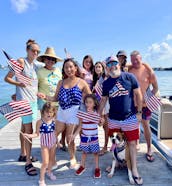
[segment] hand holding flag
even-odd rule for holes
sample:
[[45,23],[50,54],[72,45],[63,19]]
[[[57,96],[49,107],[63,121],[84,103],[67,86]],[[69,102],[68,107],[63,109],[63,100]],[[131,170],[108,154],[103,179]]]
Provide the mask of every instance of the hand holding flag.
[[101,119],[99,114],[93,111],[86,111],[85,105],[82,104],[79,110],[78,109],[77,117],[81,119],[85,120],[89,122],[98,123],[100,122],[100,118]]
[[158,109],[162,104],[160,98],[156,96],[151,92],[150,88],[149,86],[144,95],[144,99],[147,106],[151,112],[158,110]]
[[21,64],[16,60],[15,60],[11,57],[3,50],[2,50],[4,54],[7,58],[8,60],[8,64],[10,68],[14,71],[15,75],[19,82],[23,83],[25,85],[23,86],[30,85],[31,85],[31,78],[26,76],[26,75],[23,74],[23,68]]

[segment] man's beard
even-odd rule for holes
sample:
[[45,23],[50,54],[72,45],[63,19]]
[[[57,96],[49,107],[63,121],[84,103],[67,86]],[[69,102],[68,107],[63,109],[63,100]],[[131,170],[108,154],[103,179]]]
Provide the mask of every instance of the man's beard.
[[116,77],[120,76],[121,72],[118,68],[117,70],[110,71],[109,74],[111,77]]

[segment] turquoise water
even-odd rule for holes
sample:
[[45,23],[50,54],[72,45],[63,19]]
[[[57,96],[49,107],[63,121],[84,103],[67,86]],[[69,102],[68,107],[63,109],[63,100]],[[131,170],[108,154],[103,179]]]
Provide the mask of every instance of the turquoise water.
[[[156,71],[155,74],[156,72],[159,88],[161,96],[167,96],[172,95],[172,71]],[[15,93],[15,86],[13,86],[5,82],[4,83],[4,78],[8,71],[9,70],[4,70],[0,69],[0,105],[4,104],[10,101],[11,99],[11,95]],[[7,120],[0,114],[0,128],[2,128],[6,123],[7,125]]]

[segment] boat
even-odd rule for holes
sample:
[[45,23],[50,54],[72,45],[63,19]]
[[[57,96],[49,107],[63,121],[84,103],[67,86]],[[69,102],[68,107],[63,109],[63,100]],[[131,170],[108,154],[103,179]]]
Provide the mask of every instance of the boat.
[[150,121],[150,125],[152,133],[152,140],[153,144],[160,152],[163,155],[167,162],[167,164],[171,169],[172,167],[172,96],[163,96],[161,100],[162,104],[159,109],[159,110],[152,113],[152,116]]

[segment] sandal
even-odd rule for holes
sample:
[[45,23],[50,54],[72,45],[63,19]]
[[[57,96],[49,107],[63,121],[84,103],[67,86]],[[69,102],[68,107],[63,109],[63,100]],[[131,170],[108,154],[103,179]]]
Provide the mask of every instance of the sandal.
[[29,165],[25,165],[25,169],[26,173],[30,176],[36,176],[38,174],[35,167],[31,164],[27,164]]
[[143,183],[143,181],[141,177],[137,177],[133,175],[132,176],[134,181],[136,185],[142,185]]
[[146,156],[145,154],[147,161],[152,162],[156,159],[154,157],[151,153],[151,155],[147,153],[146,152]]
[[39,186],[46,186],[45,182],[44,181],[40,181],[39,179],[38,184],[39,182]]
[[[26,156],[24,156],[20,155],[18,159],[18,162],[26,162]],[[39,160],[35,157],[33,156],[32,156],[30,158],[32,162],[35,162]]]
[[38,160],[36,157],[32,156],[30,158],[32,162],[37,162]]
[[18,162],[26,162],[26,156],[24,156],[20,155],[18,159]]
[[72,159],[71,161],[70,159],[70,169],[74,169],[75,170],[79,168],[79,164],[77,163],[76,159]]
[[51,180],[53,181],[56,180],[56,176],[51,172],[52,173],[47,173],[47,177]]

